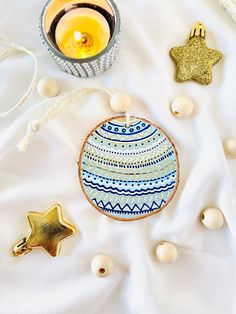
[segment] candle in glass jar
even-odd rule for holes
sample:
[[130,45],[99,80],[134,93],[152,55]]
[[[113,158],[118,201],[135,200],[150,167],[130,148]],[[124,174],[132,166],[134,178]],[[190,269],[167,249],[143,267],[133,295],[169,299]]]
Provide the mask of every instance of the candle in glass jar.
[[61,52],[68,57],[79,59],[89,58],[98,54],[107,46],[110,39],[110,28],[108,23],[104,16],[98,12],[92,9],[88,8],[77,8],[66,13],[60,20],[56,28],[55,35],[56,42]]
[[40,19],[40,31],[43,41],[54,60],[62,70],[70,74],[80,77],[93,77],[101,74],[110,68],[116,59],[119,53],[120,41],[120,17],[118,9],[113,0],[48,0],[43,8]]

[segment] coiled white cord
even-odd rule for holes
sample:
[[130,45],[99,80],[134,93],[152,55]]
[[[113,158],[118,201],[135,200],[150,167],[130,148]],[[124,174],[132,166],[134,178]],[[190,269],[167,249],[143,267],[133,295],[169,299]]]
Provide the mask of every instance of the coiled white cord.
[[0,112],[0,117],[5,117],[11,114],[21,107],[21,106],[31,94],[36,84],[38,68],[38,63],[35,53],[22,46],[16,44],[3,37],[0,37],[0,41],[2,42],[10,48],[6,50],[1,53],[0,54],[0,61],[16,51],[21,51],[29,55],[33,58],[34,62],[34,72],[32,78],[32,79],[28,88],[24,94],[20,99],[12,108],[5,112]]
[[234,0],[219,0],[220,3],[226,10],[236,23],[236,1]]

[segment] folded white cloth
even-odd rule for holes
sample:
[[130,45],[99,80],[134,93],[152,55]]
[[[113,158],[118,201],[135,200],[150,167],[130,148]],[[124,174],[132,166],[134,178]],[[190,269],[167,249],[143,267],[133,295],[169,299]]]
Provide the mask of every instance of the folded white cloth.
[[[179,1],[125,0],[116,1],[122,15],[122,46],[121,55],[112,69],[100,77],[86,80],[67,75],[56,66],[41,43],[38,32],[38,19],[44,0],[15,0],[10,3],[4,0],[0,0],[1,15],[0,28],[2,35],[36,52],[39,62],[39,76],[51,76],[59,80],[63,92],[85,87],[106,87],[130,92],[133,102],[132,114],[149,119],[163,128],[177,146],[180,162],[180,184],[175,198],[163,212],[140,221],[124,223],[112,220],[99,213],[87,201],[81,190],[77,173],[77,163],[81,147],[87,135],[96,124],[114,115],[107,103],[107,98],[97,94],[69,107],[35,134],[26,153],[16,151],[16,145],[24,134],[28,123],[40,117],[44,111],[55,103],[55,99],[42,101],[36,91],[23,108],[12,116],[0,121],[0,314],[76,314],[80,313],[93,314],[236,314],[236,308],[236,244],[236,169],[235,160],[226,160],[222,146],[222,140],[228,137],[236,137],[236,91],[235,87],[236,71],[236,37],[235,26],[224,12],[218,1],[204,0]],[[54,202],[61,203],[65,211],[65,219],[75,223],[79,231],[76,235],[63,241],[60,257],[52,258],[44,250],[36,250],[21,258],[11,256],[12,245],[28,233],[28,227],[25,215],[29,210],[44,211]],[[191,82],[179,84],[174,81],[174,65],[169,55],[169,48],[186,43],[193,24],[199,19],[206,25],[208,46],[222,51],[224,59],[213,67],[213,83],[207,87]],[[11,104],[25,89],[32,74],[32,68],[26,55],[19,54],[0,63],[0,103]],[[207,206],[218,206],[224,214],[227,222],[221,231],[207,231],[199,222],[199,213]],[[171,100],[180,95],[191,97],[196,104],[195,117],[185,120],[177,119],[171,115],[169,108]],[[107,278],[97,278],[91,273],[90,262],[94,255],[104,253],[112,256],[115,263],[114,273]],[[176,244],[180,255],[173,265],[161,265],[155,258],[155,248],[160,240],[167,240]]]

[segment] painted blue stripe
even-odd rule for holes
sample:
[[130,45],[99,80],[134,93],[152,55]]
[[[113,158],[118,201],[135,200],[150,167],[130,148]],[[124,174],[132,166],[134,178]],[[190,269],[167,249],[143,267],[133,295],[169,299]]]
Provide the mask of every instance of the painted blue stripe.
[[[175,153],[172,151],[168,153],[168,154],[158,158],[159,159],[154,159],[154,158],[150,161],[145,162],[147,163],[143,163],[133,162],[129,164],[134,166],[133,167],[129,166],[130,165],[126,163],[121,161],[111,161],[108,159],[103,157],[99,160],[96,155],[85,151],[85,153],[88,155],[85,155],[83,160],[87,158],[88,162],[92,161],[92,163],[95,162],[109,166],[114,167],[122,168],[126,169],[130,168],[134,169],[138,169],[146,167],[151,167],[149,166],[157,165],[162,163],[168,158],[172,155]],[[111,164],[112,162],[112,166]]]
[[[112,122],[108,122],[108,124],[119,127],[126,127],[125,124],[116,124]],[[131,125],[130,127],[136,126],[137,125],[141,123],[142,122],[144,121],[140,121],[136,123]]]
[[131,142],[135,142],[143,140],[150,137],[156,133],[157,132],[157,128],[154,132],[143,138],[132,140],[127,140],[129,141],[125,140],[120,140],[108,138],[103,136],[97,132],[97,131],[96,129],[95,133],[102,138],[106,139],[110,141],[121,142],[121,143],[123,142],[127,142],[127,143]]
[[[135,208],[142,212],[146,212],[151,211],[156,209],[156,208],[158,209],[164,204],[166,204],[166,201],[162,199],[159,205],[154,201],[153,201],[151,205],[149,205],[146,203],[145,203],[140,207],[136,204],[132,207],[128,204],[123,205],[123,207],[118,203],[116,203],[113,207],[111,203],[111,202],[106,203],[106,204],[101,200],[98,201],[95,197],[91,200],[99,207],[105,210],[106,211],[120,213],[120,212],[130,214],[134,214],[138,213],[137,211],[133,212]],[[130,211],[124,211],[123,212],[124,208],[129,208]],[[146,207],[149,209],[143,211],[143,207],[144,208]],[[118,207],[120,210],[113,210]],[[109,205],[111,208],[112,209],[107,208]],[[157,207],[155,208],[153,207]]]
[[[96,169],[98,169],[105,172],[109,172],[120,175],[120,174],[123,175],[125,174],[123,172],[115,171],[110,170],[110,169],[99,167],[99,165],[96,165]],[[149,174],[153,172],[153,169],[152,171],[146,172],[139,172],[131,173],[133,172],[125,173],[127,175],[134,175],[132,176],[140,175],[144,175]],[[84,158],[82,163],[85,167],[86,166],[90,168],[93,167],[94,169],[94,166],[91,166],[88,162],[88,165],[84,160]],[[166,167],[161,168],[160,170],[158,169],[159,171],[163,171]],[[81,170],[85,171],[84,169]],[[140,167],[139,170],[141,170]],[[136,170],[138,170],[137,168]]]
[[138,131],[137,132],[123,133],[114,132],[110,130],[108,130],[103,127],[101,127],[102,130],[108,133],[119,135],[127,135],[125,136],[135,135],[141,133],[146,130],[150,128],[151,126],[152,125],[147,125],[145,128],[141,129]]
[[137,192],[133,193],[126,193],[128,194],[123,193],[119,193],[110,191],[106,191],[106,190],[94,187],[88,186],[86,184],[86,186],[94,189],[100,192],[109,193],[113,195],[125,196],[129,197],[130,196],[141,196],[145,195],[145,196],[149,195],[158,194],[165,192],[168,192],[169,190],[173,190],[174,187],[173,186],[167,189],[159,191],[156,191],[144,193],[141,194]]
[[153,191],[148,190],[140,192],[136,190],[137,191],[131,192],[133,191],[128,191],[125,193],[121,192],[120,194],[116,189],[109,190],[111,189],[105,189],[102,187],[95,186],[92,184],[90,184],[84,183],[85,186],[96,190],[101,192],[110,193],[114,195],[131,196],[135,196],[150,195],[157,194],[161,193],[166,192],[173,189],[174,188],[174,184],[167,188],[163,188],[153,189]]
[[172,174],[176,173],[176,170],[175,170],[171,172],[167,175],[162,177],[159,177],[155,179],[146,180],[134,181],[120,180],[112,179],[98,175],[90,172],[86,170],[82,169],[82,171],[88,173],[89,175],[101,178],[105,180],[111,181],[122,182],[133,183],[150,182],[157,181],[161,179],[165,178],[172,175]]
[[[118,155],[127,156],[131,156],[147,153],[151,151],[156,149],[165,143],[167,141],[166,137],[159,142],[157,142],[157,144],[152,147],[148,146],[149,148],[143,148],[142,146],[142,151],[137,152],[125,153],[124,150],[121,150],[121,152],[117,153],[117,150],[116,153]],[[113,153],[113,151],[106,149],[102,148],[98,145],[95,145],[91,143],[88,140],[87,144],[100,151],[109,153]]]
[[[87,180],[88,179],[84,178],[84,181],[89,184],[89,183],[95,186],[106,189],[110,189],[114,190],[118,192],[132,192],[132,190],[128,190],[128,186],[127,185],[127,189],[120,189],[116,187],[109,186],[103,185],[105,184],[100,184],[96,182]],[[146,189],[142,189],[142,188],[137,191],[139,192],[146,191],[150,190],[151,191],[155,189],[166,189],[164,188],[169,187],[174,184],[175,184],[175,180],[168,183],[166,184],[158,187],[155,185],[154,185],[151,187],[147,187]]]

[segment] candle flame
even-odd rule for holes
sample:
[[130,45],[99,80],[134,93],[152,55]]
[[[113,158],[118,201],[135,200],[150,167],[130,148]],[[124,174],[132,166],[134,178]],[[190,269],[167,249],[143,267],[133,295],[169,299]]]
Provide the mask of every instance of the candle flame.
[[80,40],[84,37],[83,36],[79,31],[75,31],[74,33],[74,37],[77,42],[82,41]]

